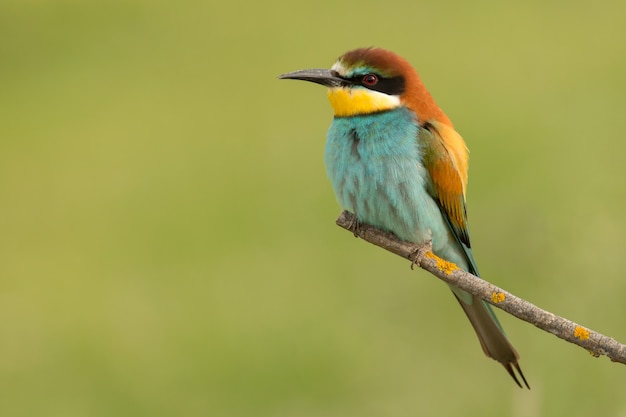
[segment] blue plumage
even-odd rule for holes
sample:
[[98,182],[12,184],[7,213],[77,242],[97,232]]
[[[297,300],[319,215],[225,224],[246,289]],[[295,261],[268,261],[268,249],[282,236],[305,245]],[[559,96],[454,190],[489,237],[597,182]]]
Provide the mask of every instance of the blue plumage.
[[438,205],[428,191],[431,181],[422,161],[423,153],[418,137],[419,127],[414,113],[405,107],[400,107],[393,110],[363,116],[335,117],[328,132],[325,153],[326,168],[337,198],[342,207],[356,214],[360,221],[392,232],[404,240],[422,244],[432,240],[435,253],[467,270],[469,265],[464,253],[457,244]]

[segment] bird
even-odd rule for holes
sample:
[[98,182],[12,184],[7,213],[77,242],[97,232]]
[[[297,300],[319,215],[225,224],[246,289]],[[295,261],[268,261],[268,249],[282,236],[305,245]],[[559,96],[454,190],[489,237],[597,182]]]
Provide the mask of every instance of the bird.
[[[404,240],[419,245],[430,244],[435,255],[479,277],[470,242],[466,203],[469,152],[464,140],[427,90],[417,72],[409,62],[394,52],[381,48],[370,47],[354,49],[340,56],[330,69],[305,69],[279,75],[280,79],[302,80],[325,86],[335,116],[327,133],[324,157],[326,170],[341,208],[353,212],[358,221],[392,233]],[[515,370],[526,387],[530,388],[519,365],[519,355],[508,339],[491,306],[476,296],[454,286],[449,286],[471,323],[485,354],[503,365],[518,386],[523,389]]]

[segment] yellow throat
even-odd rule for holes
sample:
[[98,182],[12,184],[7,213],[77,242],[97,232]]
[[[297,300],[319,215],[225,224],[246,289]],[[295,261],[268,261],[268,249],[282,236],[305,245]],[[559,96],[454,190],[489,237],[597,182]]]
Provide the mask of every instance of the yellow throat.
[[335,117],[344,117],[368,114],[392,109],[400,106],[401,102],[399,96],[390,95],[375,91],[363,88],[355,88],[336,87],[328,89],[328,98],[334,110]]

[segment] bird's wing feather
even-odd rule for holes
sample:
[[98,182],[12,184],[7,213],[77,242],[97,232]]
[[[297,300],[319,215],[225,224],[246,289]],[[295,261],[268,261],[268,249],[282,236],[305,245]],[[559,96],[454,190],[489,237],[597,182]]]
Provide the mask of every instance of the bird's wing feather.
[[468,158],[468,151],[462,137],[449,125],[435,121],[429,121],[420,130],[420,140],[423,147],[424,163],[432,179],[431,193],[441,208],[456,238],[469,249],[471,247],[470,242],[466,210],[465,193],[467,180]]

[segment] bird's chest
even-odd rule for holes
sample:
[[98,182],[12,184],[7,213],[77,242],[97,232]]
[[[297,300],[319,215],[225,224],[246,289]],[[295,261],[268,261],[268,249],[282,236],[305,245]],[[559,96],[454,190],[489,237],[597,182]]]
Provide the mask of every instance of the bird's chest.
[[432,209],[439,211],[426,190],[429,179],[428,174],[422,163],[422,154],[418,140],[418,127],[411,112],[403,109],[372,115],[335,119],[328,133],[325,155],[326,167],[338,200],[343,207],[355,213],[361,221],[393,232],[403,239],[415,241],[429,239],[430,232],[426,226],[425,218]]

